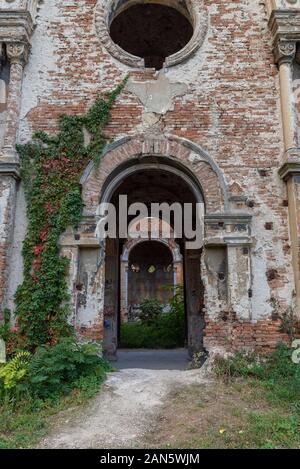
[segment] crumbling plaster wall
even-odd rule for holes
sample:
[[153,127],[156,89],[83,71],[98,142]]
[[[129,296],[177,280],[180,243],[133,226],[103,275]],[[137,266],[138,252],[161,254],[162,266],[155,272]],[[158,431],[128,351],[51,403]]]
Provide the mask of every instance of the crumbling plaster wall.
[[[208,15],[208,31],[202,46],[193,57],[165,71],[165,75],[171,83],[178,83],[185,86],[185,94],[173,97],[171,110],[162,113],[149,111],[134,92],[127,90],[119,97],[106,132],[112,140],[137,133],[173,134],[190,140],[202,146],[218,164],[224,175],[229,188],[237,182],[244,197],[253,201],[253,207],[243,207],[253,215],[252,229],[253,245],[251,252],[252,286],[252,319],[266,318],[273,311],[269,301],[274,296],[284,310],[290,305],[293,286],[289,241],[285,187],[277,173],[280,155],[282,151],[279,100],[278,73],[273,59],[271,43],[264,6],[260,0],[225,1],[221,0],[204,0]],[[109,55],[97,36],[94,21],[94,10],[97,0],[48,0],[42,4],[37,17],[30,58],[24,75],[19,141],[26,142],[35,128],[55,132],[59,113],[82,113],[95,99],[99,92],[110,90],[119,83],[121,77],[130,72],[131,83],[156,80],[158,75],[149,70],[145,71],[133,70]],[[276,271],[273,276],[266,276],[269,270]]]
[[25,197],[22,185],[19,182],[17,185],[15,219],[13,232],[11,232],[9,240],[11,244],[11,253],[9,265],[9,281],[7,287],[6,305],[10,310],[14,310],[14,295],[18,285],[22,283],[23,279],[23,258],[21,254],[23,242],[27,228],[26,209]]
[[76,303],[76,312],[75,317],[76,323],[76,327],[81,328],[81,332],[86,332],[82,329],[84,324],[89,329],[95,327],[95,318],[99,317],[99,312],[103,309],[104,289],[104,266],[102,253],[100,252],[100,248],[96,249],[82,248],[79,253],[79,269],[76,284],[77,294]]
[[[16,182],[12,176],[9,175],[0,177],[0,266],[1,272],[5,272],[5,275],[0,275],[0,305],[7,303],[8,283],[9,283],[8,274],[9,270],[8,261],[12,249],[11,242],[13,235],[15,208],[15,198],[16,188],[15,190]],[[0,311],[0,321],[2,318],[2,311]]]

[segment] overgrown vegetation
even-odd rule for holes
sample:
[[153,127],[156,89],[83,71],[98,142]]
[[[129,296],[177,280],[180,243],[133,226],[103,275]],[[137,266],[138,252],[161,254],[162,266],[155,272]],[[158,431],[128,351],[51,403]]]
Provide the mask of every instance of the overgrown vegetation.
[[156,299],[146,299],[141,304],[141,309],[140,320],[136,322],[121,324],[121,345],[126,348],[170,348],[183,347],[185,342],[185,316],[184,309],[183,286],[177,286],[175,294],[170,303],[170,310],[167,312],[163,312],[163,307]]
[[57,419],[60,412],[79,406],[84,404],[99,391],[99,380],[94,376],[90,376],[83,379],[78,380],[77,384],[68,395],[53,399],[44,400],[30,398],[16,402],[15,405],[0,405],[0,449],[8,449],[35,448],[40,443],[41,439],[49,433],[53,424],[57,423]]
[[67,395],[72,389],[77,387],[82,380],[89,379],[92,375],[100,383],[109,367],[105,360],[101,356],[101,351],[98,345],[89,343],[81,344],[72,339],[68,338],[61,340],[58,344],[51,346],[39,346],[33,355],[26,351],[17,352],[15,356],[7,363],[0,367],[0,403],[5,403],[14,404],[23,399],[39,399],[43,400],[52,399],[56,399],[63,395]]
[[[59,121],[59,131],[53,137],[44,132],[35,132],[32,142],[25,145],[18,145],[17,149],[20,155],[22,180],[24,184],[27,207],[28,229],[23,248],[24,266],[24,280],[18,289],[15,297],[18,332],[11,337],[11,350],[16,346],[33,350],[41,344],[55,344],[60,337],[70,336],[73,331],[67,320],[68,312],[68,294],[65,276],[68,260],[59,254],[59,237],[69,225],[75,226],[81,220],[82,204],[79,181],[81,173],[91,159],[98,161],[107,139],[103,132],[109,118],[111,109],[125,82],[124,82],[113,91],[97,99],[94,105],[83,115],[68,116],[62,115]],[[86,142],[85,135],[88,131],[91,142]]]
[[163,305],[156,299],[144,299],[140,306],[141,311],[139,317],[140,320],[143,324],[150,325],[156,322],[156,320],[160,318],[163,312]]
[[69,312],[66,272],[68,260],[60,255],[59,238],[68,226],[76,226],[80,221],[83,207],[80,188],[80,175],[90,160],[98,162],[107,139],[103,131],[109,119],[111,108],[125,84],[125,79],[115,90],[98,98],[85,115],[70,116],[62,115],[59,120],[59,129],[56,135],[49,135],[44,132],[35,132],[31,143],[16,146],[20,156],[22,181],[24,185],[27,207],[28,229],[22,252],[24,260],[24,280],[17,290],[15,297],[16,311],[16,326],[12,329],[10,323],[10,311],[4,310],[4,320],[0,327],[0,336],[6,343],[6,352],[10,359],[7,364],[0,365],[0,448],[29,447],[42,436],[47,416],[73,401],[79,402],[95,393],[109,366],[102,357],[99,347],[94,344],[81,344],[76,341],[74,329],[67,320]]
[[243,378],[247,384],[260,391],[264,396],[272,409],[270,412],[259,414],[251,413],[248,418],[249,432],[256,433],[265,439],[261,442],[261,447],[274,448],[296,447],[300,449],[300,365],[293,362],[292,358],[293,350],[284,344],[278,344],[275,352],[265,358],[255,354],[239,353],[227,358],[221,357],[216,358],[213,369],[216,376],[228,382]]
[[[39,346],[33,355],[26,351],[18,352],[7,364],[0,366],[0,410],[1,414],[0,431],[0,448],[11,447],[18,447],[18,444],[29,446],[41,436],[39,431],[44,427],[46,417],[59,409],[68,402],[72,402],[76,396],[81,398],[76,401],[90,397],[96,393],[110,366],[101,356],[101,349],[95,344],[79,344],[71,338],[67,338],[52,346]],[[31,428],[34,434],[31,439],[28,429]]]
[[294,351],[283,345],[279,345],[274,353],[267,357],[261,357],[255,354],[238,353],[229,358],[217,357],[212,368],[216,379],[210,379],[200,385],[190,385],[172,392],[157,419],[157,424],[146,438],[145,444],[153,448],[230,449],[244,449],[248,448],[263,449],[300,448],[300,364],[293,363],[291,356]]
[[10,323],[11,316],[10,311],[9,309],[4,309],[3,314],[3,321],[4,322],[0,323],[0,338],[1,338],[5,341],[7,341],[8,340],[10,336],[10,332],[11,328]]

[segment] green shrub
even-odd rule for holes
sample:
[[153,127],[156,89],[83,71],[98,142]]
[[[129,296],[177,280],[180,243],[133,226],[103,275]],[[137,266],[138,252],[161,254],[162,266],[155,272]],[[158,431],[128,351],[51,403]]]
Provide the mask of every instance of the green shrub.
[[288,347],[284,343],[279,343],[276,348],[276,351],[269,356],[265,362],[263,367],[259,370],[258,375],[264,378],[276,380],[281,379],[292,378],[294,377],[298,379],[300,385],[300,366],[297,366],[292,360],[292,356],[293,350]]
[[260,357],[254,353],[242,352],[238,352],[233,355],[228,357],[225,357],[218,355],[215,358],[213,366],[213,371],[217,377],[227,379],[236,377],[241,376],[245,377],[248,376],[257,376],[261,371]]
[[226,358],[220,356],[216,357],[213,366],[213,371],[217,377],[228,380],[236,377],[253,378],[268,391],[268,397],[271,402],[283,404],[300,410],[300,364],[293,363],[292,358],[293,350],[287,347],[287,345],[281,343],[277,345],[275,352],[266,357],[262,357],[253,353],[244,353],[240,352],[230,357]]
[[109,368],[108,363],[101,357],[99,348],[93,344],[79,344],[71,339],[64,339],[55,346],[42,346],[37,349],[29,365],[28,372],[28,385],[31,392],[35,397],[43,399],[54,398],[60,395],[69,393],[78,383],[82,382],[83,378],[94,376],[98,384],[103,380],[105,373]]
[[71,390],[76,388],[82,391],[94,393],[95,389],[104,378],[106,373],[110,369],[110,365],[100,356],[100,351],[98,346],[94,344],[79,344],[70,338],[68,339],[62,339],[57,345],[39,347],[33,355],[27,352],[20,352],[11,360],[0,368],[0,402],[8,401],[12,402],[16,402],[28,397],[35,401],[40,400],[57,399],[59,396],[68,394]]
[[242,352],[238,352],[233,355],[226,358],[218,355],[215,359],[213,367],[215,374],[220,377],[225,376],[229,377],[246,376],[250,376],[266,380],[282,380],[288,378],[293,378],[300,379],[300,367],[295,365],[292,360],[292,356],[293,350],[289,348],[284,343],[279,343],[273,353],[266,357],[262,357],[255,353]]
[[149,325],[155,322],[161,315],[163,311],[163,307],[162,305],[158,300],[154,299],[144,299],[141,304],[140,306],[141,310],[141,312],[139,316],[140,319],[143,324],[147,324]]
[[151,319],[151,321],[143,321],[125,324],[121,325],[121,345],[126,348],[170,348],[183,347],[185,343],[185,316],[183,299],[183,295],[180,293],[176,294],[170,303],[170,312],[158,314]]

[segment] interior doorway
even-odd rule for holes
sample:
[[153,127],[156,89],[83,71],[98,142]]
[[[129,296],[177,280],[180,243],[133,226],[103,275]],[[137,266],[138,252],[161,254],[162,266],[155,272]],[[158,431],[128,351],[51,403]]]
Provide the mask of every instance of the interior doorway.
[[121,292],[121,298],[124,297],[124,307],[120,309],[124,314],[123,320],[127,322],[135,321],[138,317],[140,305],[146,299],[156,299],[165,309],[168,305],[173,295],[172,288],[165,288],[168,286],[173,287],[177,284],[174,281],[174,270],[172,252],[167,246],[159,242],[150,240],[137,244],[131,251],[127,262],[121,259],[121,276],[124,272],[126,279],[123,283],[125,292]]
[[180,249],[173,236],[169,238],[159,237],[155,240],[151,239],[151,228],[155,225],[162,226],[161,221],[151,218],[143,219],[141,223],[147,225],[148,239],[130,239],[124,244],[121,258],[120,281],[120,295],[119,344],[123,348],[170,349],[184,347],[186,342],[186,322],[183,281],[183,260]]
[[170,293],[162,287],[165,285],[170,285],[174,283],[173,266],[173,260],[171,251],[164,245],[156,241],[146,241],[136,246],[130,254],[128,270],[128,283],[129,303],[130,307],[140,303],[143,298],[151,298],[156,297],[164,306],[170,301]]
[[[143,304],[149,300],[160,304],[163,320],[167,323],[167,316],[172,309],[174,298],[182,303],[183,316],[182,329],[182,341],[177,345],[186,347],[191,355],[196,351],[203,350],[204,310],[204,294],[201,276],[202,249],[187,249],[187,241],[184,236],[178,237],[175,231],[170,239],[165,239],[162,234],[159,239],[143,239],[119,238],[106,240],[105,272],[104,325],[103,349],[109,359],[115,358],[119,347],[123,345],[122,326],[129,323],[139,322],[144,313]],[[201,190],[190,175],[176,168],[162,164],[152,163],[149,156],[145,165],[140,162],[112,175],[104,192],[106,199],[116,207],[118,221],[120,216],[118,203],[120,195],[127,195],[128,206],[140,202],[150,208],[153,203],[182,204],[190,204],[196,217],[196,203],[203,200]],[[173,319],[167,324],[171,332],[176,328]],[[172,342],[165,341],[162,348],[171,348]],[[174,227],[174,218],[168,220],[171,231]],[[128,224],[132,222],[133,216],[128,216]],[[159,223],[165,223],[162,213]]]

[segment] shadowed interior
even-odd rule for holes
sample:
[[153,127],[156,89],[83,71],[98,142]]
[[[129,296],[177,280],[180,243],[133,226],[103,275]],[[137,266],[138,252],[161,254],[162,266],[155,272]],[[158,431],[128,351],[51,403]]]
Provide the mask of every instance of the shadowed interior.
[[110,33],[112,40],[124,50],[138,57],[144,58],[146,67],[154,68],[158,70],[162,68],[166,58],[180,50],[189,42],[193,34],[193,28],[191,22],[184,15],[174,8],[162,4],[140,4],[132,6],[119,14],[112,22],[110,29]]
[[172,292],[163,288],[167,285],[173,285],[173,260],[171,252],[168,248],[159,242],[151,241],[147,241],[136,246],[130,254],[128,275],[129,274],[128,282],[129,305],[131,306],[142,303],[145,298],[150,299],[154,298],[158,300],[163,304],[167,304],[172,296]]

